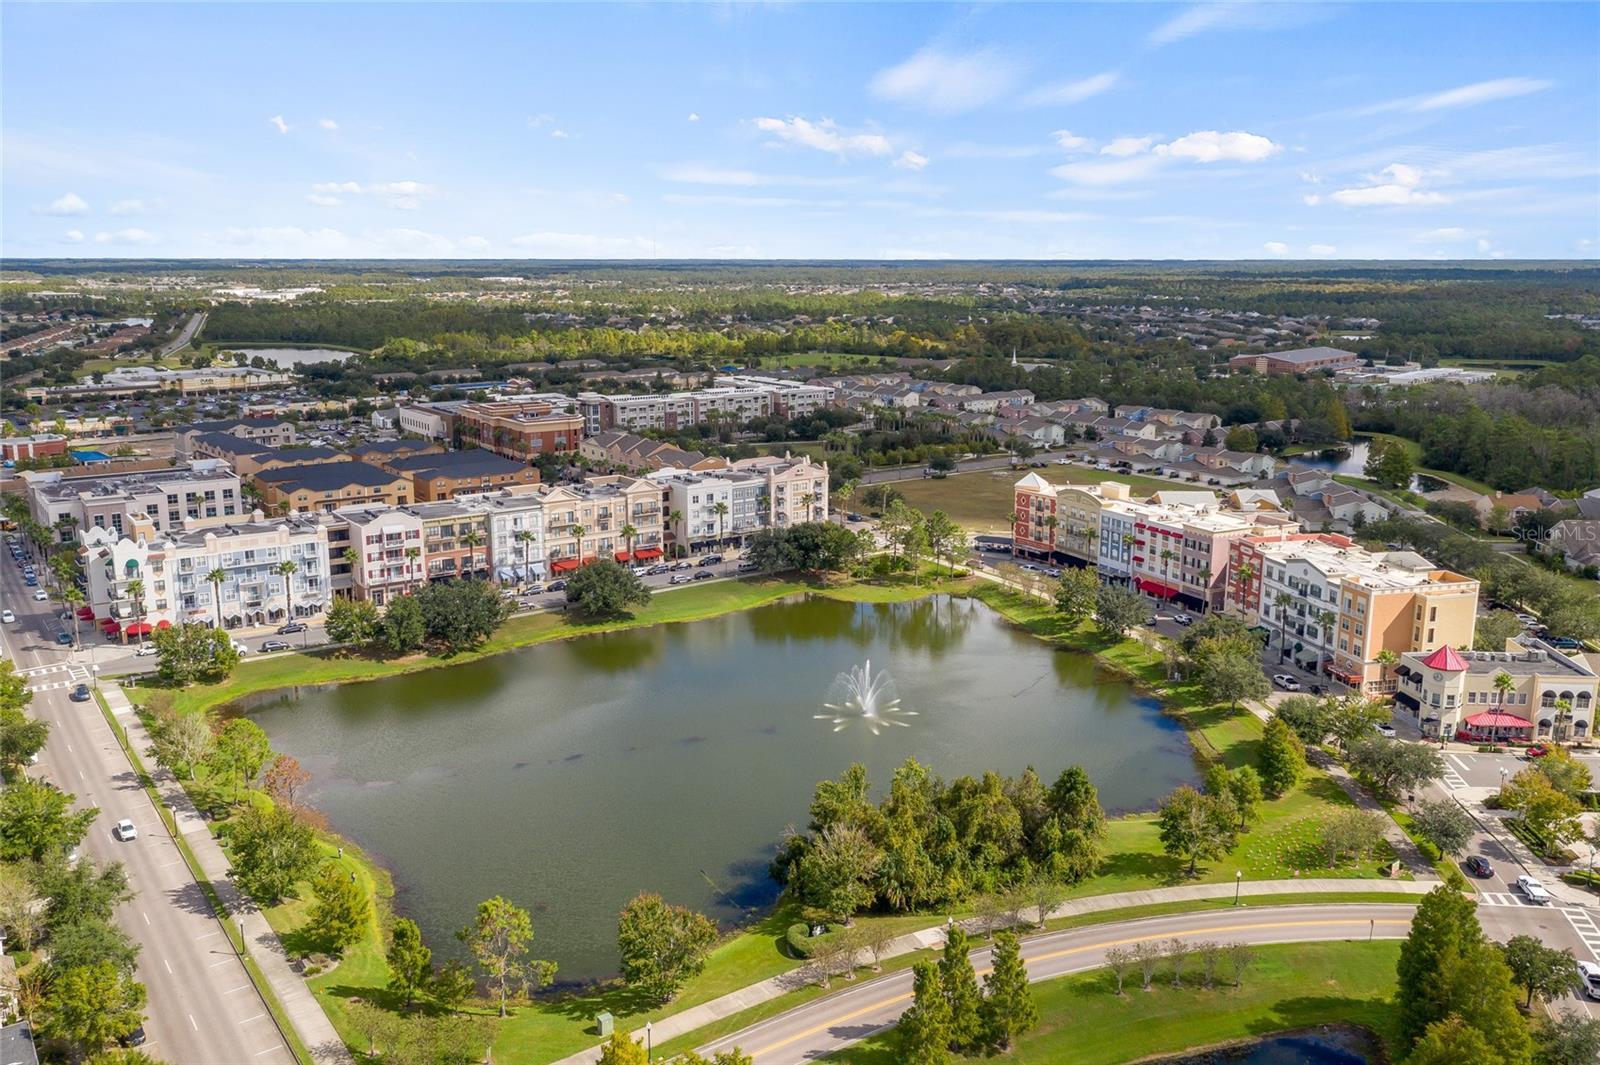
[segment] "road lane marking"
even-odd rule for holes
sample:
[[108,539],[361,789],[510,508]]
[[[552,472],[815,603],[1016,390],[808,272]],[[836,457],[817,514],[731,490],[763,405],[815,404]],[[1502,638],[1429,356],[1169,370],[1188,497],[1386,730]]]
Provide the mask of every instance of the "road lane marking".
[[169,974],[170,975],[174,975],[173,971],[165,958],[162,958],[163,964]]
[[277,1053],[281,1048],[277,1046],[273,1046],[262,1051],[256,1052],[255,1056],[257,1057],[272,1053]]
[[249,983],[247,983],[221,993],[225,995],[234,993],[240,990],[243,990],[251,986]]
[[200,1030],[192,1015],[193,1014],[187,1014],[188,1018],[190,1021],[191,1025],[196,1032],[199,1032]]
[[[1312,926],[1359,925],[1363,919],[1344,919],[1295,921],[1220,926],[1132,937],[1083,945],[1023,958],[1025,964],[1058,958],[1074,954],[1145,941],[1169,939],[1178,936],[1201,936],[1229,932]],[[751,1052],[753,1057],[761,1057],[799,1041],[889,1006],[912,1000],[912,992],[905,992],[867,1005]],[[1367,919],[1370,927],[1378,923],[1410,926],[1410,919]]]
[[215,930],[195,937],[196,941],[202,941],[224,933],[220,930]]
[[215,962],[211,963],[209,967],[215,967],[233,962],[236,957],[229,955]]
[[267,1014],[263,1012],[252,1016],[238,1022],[241,1025],[258,1020],[267,1016]]
[[1564,908],[1562,912],[1574,930],[1593,956],[1600,960],[1600,927],[1586,911],[1578,909]]
[[144,921],[147,926],[150,926],[151,923],[148,916],[146,912],[141,911],[140,914]]

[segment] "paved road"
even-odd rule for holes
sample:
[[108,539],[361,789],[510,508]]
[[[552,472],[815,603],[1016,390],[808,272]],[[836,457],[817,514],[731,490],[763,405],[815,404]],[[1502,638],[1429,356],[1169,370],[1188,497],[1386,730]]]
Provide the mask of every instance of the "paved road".
[[[1106,948],[1148,940],[1184,939],[1269,944],[1324,940],[1397,939],[1407,934],[1414,907],[1407,905],[1341,904],[1212,911],[1144,919],[1046,934],[1024,941],[1023,955],[1032,981],[1103,967]],[[741,1030],[700,1048],[702,1054],[739,1046],[759,1065],[786,1065],[814,1060],[853,1044],[893,1025],[911,1000],[911,972],[901,971],[822,998]],[[1484,907],[1479,914],[1491,936],[1502,939],[1519,931],[1533,931],[1560,945],[1578,945],[1580,957],[1592,957],[1560,911]],[[973,963],[981,976],[989,968],[990,954],[987,948],[972,952]]]
[[158,357],[165,357],[181,349],[191,341],[193,337],[204,324],[207,317],[206,312],[199,312],[194,315],[175,338],[162,347]]
[[[140,946],[139,977],[148,987],[147,1049],[154,1057],[188,1065],[289,1065],[294,1059],[146,793],[142,789],[96,703],[71,702],[66,687],[37,690],[29,712],[51,724],[49,741],[31,775],[52,781],[78,797],[77,807],[96,806],[101,810],[80,849],[97,862],[123,861],[136,897],[117,909],[116,920]],[[0,579],[0,596],[19,616],[0,633],[0,649],[22,669],[30,671],[62,664],[69,656],[51,641],[54,619],[50,605],[25,597],[18,569],[7,564]],[[125,817],[134,821],[139,837],[131,843],[118,843],[110,834],[115,821]],[[58,675],[88,679],[88,671],[80,667],[75,673]],[[59,674],[35,674],[41,681]]]

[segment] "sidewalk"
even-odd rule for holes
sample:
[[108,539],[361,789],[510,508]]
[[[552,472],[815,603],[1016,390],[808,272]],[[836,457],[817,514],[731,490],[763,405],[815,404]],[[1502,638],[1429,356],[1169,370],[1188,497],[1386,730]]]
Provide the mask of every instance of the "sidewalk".
[[[1437,885],[1414,881],[1362,879],[1306,879],[1190,885],[1088,897],[1067,902],[1051,912],[1051,919],[1173,902],[1234,897],[1236,890],[1241,897],[1343,892],[1377,892],[1424,895]],[[797,968],[652,1023],[652,1041],[662,1043],[776,998],[801,986]],[[879,959],[886,959],[917,951],[942,948],[944,940],[944,926],[934,926],[893,939]],[[560,1059],[552,1065],[590,1065],[600,1059],[600,1046]],[[645,1038],[642,1027],[630,1033],[639,1041]]]
[[[243,897],[229,876],[230,864],[204,821],[175,777],[165,767],[155,766],[150,776],[186,842],[228,912],[228,919],[241,926],[251,957],[259,967],[293,1028],[318,1065],[350,1065],[353,1061],[345,1045],[305,981],[293,970],[276,934],[253,903]],[[108,682],[100,686],[107,705],[127,735],[129,746],[144,758],[152,743],[120,685]]]

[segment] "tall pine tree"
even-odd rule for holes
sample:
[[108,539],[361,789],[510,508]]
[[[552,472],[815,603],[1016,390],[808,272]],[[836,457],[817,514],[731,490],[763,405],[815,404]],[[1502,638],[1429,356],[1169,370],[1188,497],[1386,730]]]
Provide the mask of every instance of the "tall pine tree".
[[944,994],[938,964],[923,961],[914,967],[914,998],[912,1004],[901,1017],[899,1024],[900,1060],[911,1065],[949,1065],[951,1058],[949,1047],[951,1042],[950,1007]]
[[1483,942],[1483,935],[1475,913],[1475,904],[1452,888],[1442,885],[1423,897],[1414,917],[1408,937],[1402,945],[1397,967],[1398,983],[1397,999],[1400,1012],[1400,1029],[1403,1046],[1408,1048],[1421,1037],[1430,1024],[1446,1019],[1447,1012],[1441,1000],[1446,955],[1459,959],[1466,949]]
[[969,956],[970,945],[966,933],[958,926],[952,926],[948,932],[940,967],[940,976],[944,994],[950,1006],[951,1048],[964,1054],[980,1047],[982,1031],[979,1013],[981,997],[975,972]]
[[1039,1016],[1028,981],[1026,969],[1020,955],[1020,946],[1017,936],[1008,930],[996,934],[992,956],[993,968],[985,980],[986,995],[981,1008],[985,1042],[999,1052],[1008,1049],[1015,1038],[1038,1024]]

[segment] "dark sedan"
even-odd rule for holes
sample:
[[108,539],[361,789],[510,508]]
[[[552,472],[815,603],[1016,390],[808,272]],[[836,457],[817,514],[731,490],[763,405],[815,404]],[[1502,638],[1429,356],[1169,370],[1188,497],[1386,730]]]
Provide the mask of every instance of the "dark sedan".
[[1489,860],[1480,855],[1473,855],[1467,859],[1465,864],[1468,872],[1477,877],[1486,879],[1493,876],[1493,868]]

